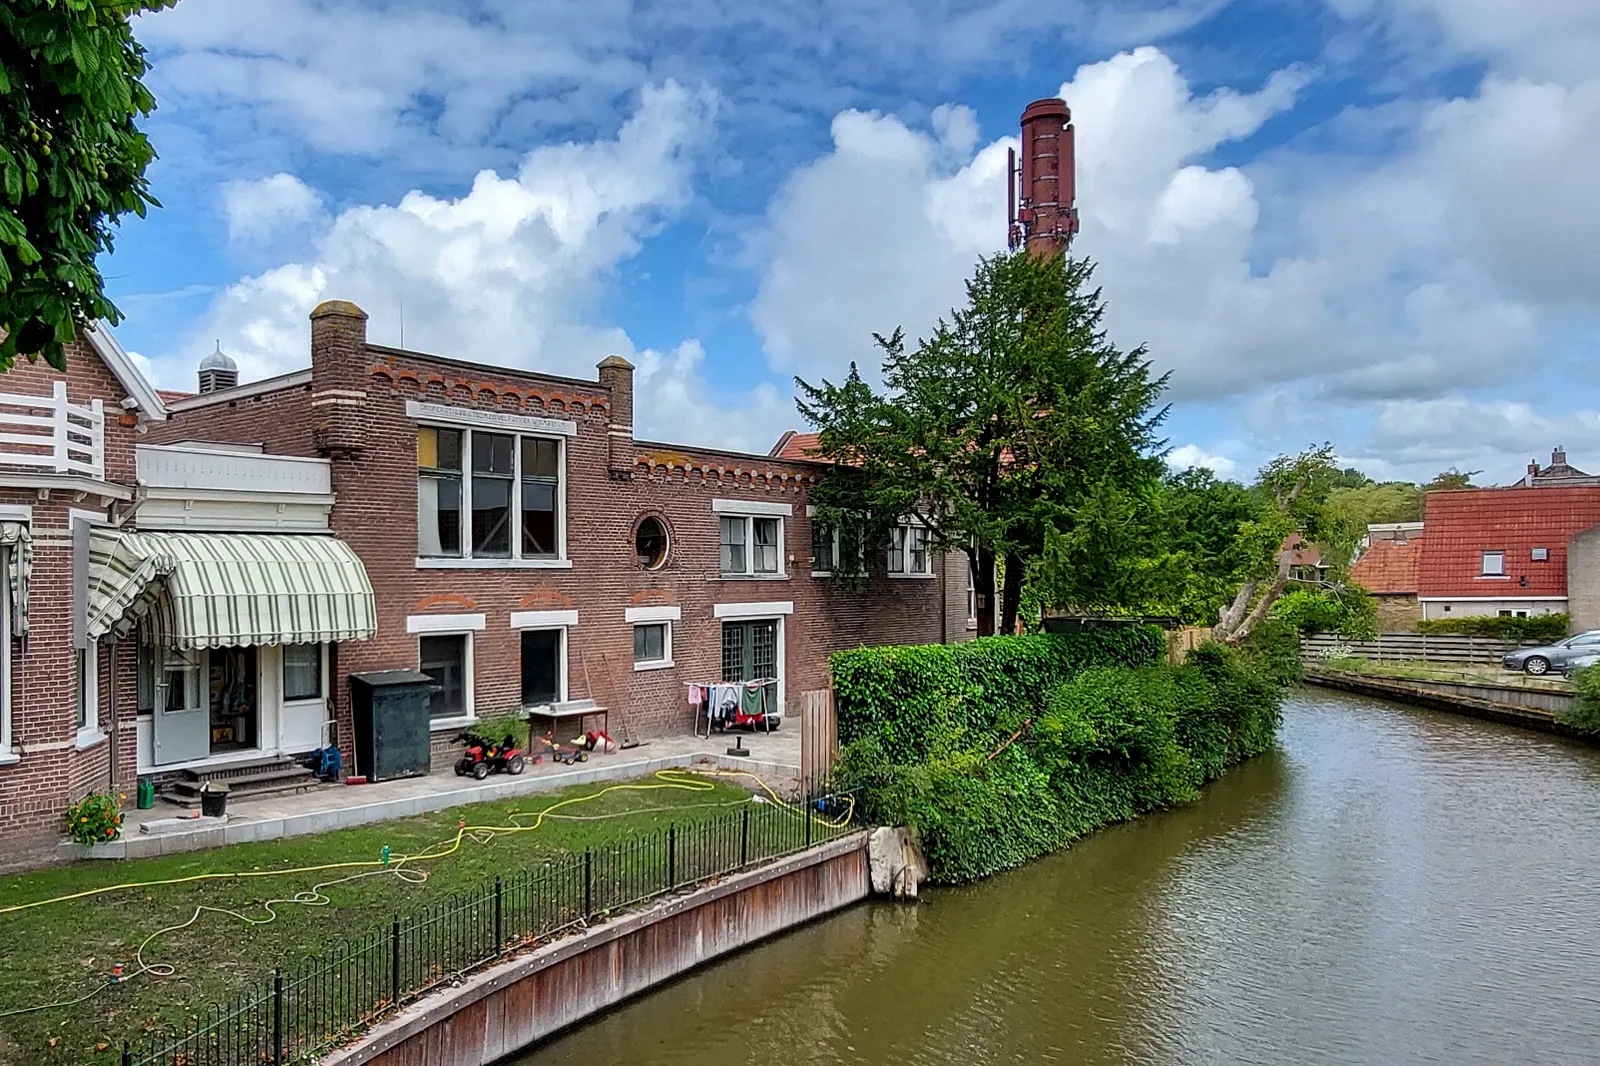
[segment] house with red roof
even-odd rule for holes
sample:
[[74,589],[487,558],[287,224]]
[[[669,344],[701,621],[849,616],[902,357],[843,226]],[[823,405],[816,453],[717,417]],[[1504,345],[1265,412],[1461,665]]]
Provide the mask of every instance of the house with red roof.
[[1472,489],[1434,492],[1427,495],[1416,591],[1423,620],[1470,616],[1527,616],[1569,612],[1569,544],[1586,531],[1600,527],[1600,485]]
[[1365,547],[1352,566],[1350,573],[1351,580],[1366,589],[1376,601],[1378,630],[1382,633],[1415,632],[1421,616],[1418,600],[1418,586],[1421,561],[1423,523],[1390,523],[1369,526]]

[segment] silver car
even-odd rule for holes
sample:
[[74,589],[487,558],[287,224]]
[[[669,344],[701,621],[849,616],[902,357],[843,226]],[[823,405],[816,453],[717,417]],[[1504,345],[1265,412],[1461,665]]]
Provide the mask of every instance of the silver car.
[[1600,654],[1600,629],[1579,634],[1550,645],[1516,650],[1505,655],[1501,662],[1505,669],[1523,671],[1530,675],[1539,676],[1544,675],[1555,669],[1565,672],[1569,664],[1581,658]]

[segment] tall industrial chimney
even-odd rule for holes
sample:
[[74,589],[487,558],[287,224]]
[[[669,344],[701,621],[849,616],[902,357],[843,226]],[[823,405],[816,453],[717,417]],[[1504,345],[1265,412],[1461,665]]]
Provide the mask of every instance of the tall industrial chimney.
[[1063,253],[1078,229],[1075,195],[1074,129],[1066,102],[1058,98],[1048,98],[1031,102],[1021,116],[1021,165],[1013,158],[1008,177],[1010,217],[1009,245],[1014,249],[1024,244],[1031,253],[1046,255]]

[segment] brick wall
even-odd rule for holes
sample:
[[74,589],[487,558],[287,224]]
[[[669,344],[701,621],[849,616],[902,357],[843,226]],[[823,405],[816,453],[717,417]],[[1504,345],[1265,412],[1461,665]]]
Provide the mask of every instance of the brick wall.
[[[27,865],[47,856],[62,833],[62,811],[71,801],[109,785],[126,788],[134,779],[133,733],[118,734],[117,721],[132,719],[134,698],[131,650],[117,652],[117,678],[113,687],[111,647],[99,648],[101,722],[109,738],[79,751],[76,745],[76,657],[72,642],[72,583],[71,512],[105,512],[109,501],[91,493],[78,500],[72,490],[5,487],[6,475],[0,471],[0,505],[30,508],[34,548],[29,597],[30,630],[25,640],[13,638],[9,649],[13,750],[20,758],[0,765],[0,869]],[[68,369],[64,375],[42,363],[20,362],[3,377],[4,391],[49,396],[55,381],[65,379],[69,401],[79,405],[100,398],[106,413],[106,481],[130,487],[134,480],[134,444],[143,440],[134,415],[124,412],[120,403],[127,394],[87,342],[67,347]],[[114,686],[117,706],[109,705]]]
[[1576,533],[1569,541],[1567,555],[1567,608],[1571,617],[1571,632],[1578,633],[1600,628],[1600,526]]
[[185,440],[261,444],[267,453],[307,457],[317,455],[313,443],[314,418],[310,402],[311,385],[307,384],[290,384],[278,389],[214,402],[173,413],[168,422],[151,424],[144,442],[155,444]]
[[1374,595],[1377,611],[1377,627],[1379,633],[1417,633],[1421,614],[1417,596],[1413,593],[1387,593]]

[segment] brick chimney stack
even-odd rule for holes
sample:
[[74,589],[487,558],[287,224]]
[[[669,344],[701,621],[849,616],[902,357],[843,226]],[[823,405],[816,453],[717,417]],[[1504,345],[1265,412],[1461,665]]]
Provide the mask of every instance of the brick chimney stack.
[[366,327],[368,316],[360,307],[348,301],[330,300],[319,305],[311,312],[312,358],[312,407],[315,418],[314,447],[324,455],[357,453],[363,449],[365,441],[364,408],[366,396]]
[[1564,466],[1567,462],[1567,456],[1562,446],[1556,446],[1552,452],[1552,466]]
[[1060,98],[1047,98],[1030,103],[1021,116],[1020,202],[1016,214],[1018,234],[1030,252],[1040,255],[1062,254],[1079,228],[1075,206],[1075,144],[1070,109]]
[[633,383],[634,367],[623,357],[614,354],[608,356],[597,365],[599,382],[610,393],[610,407],[608,475],[614,480],[631,480],[636,460],[633,431]]

